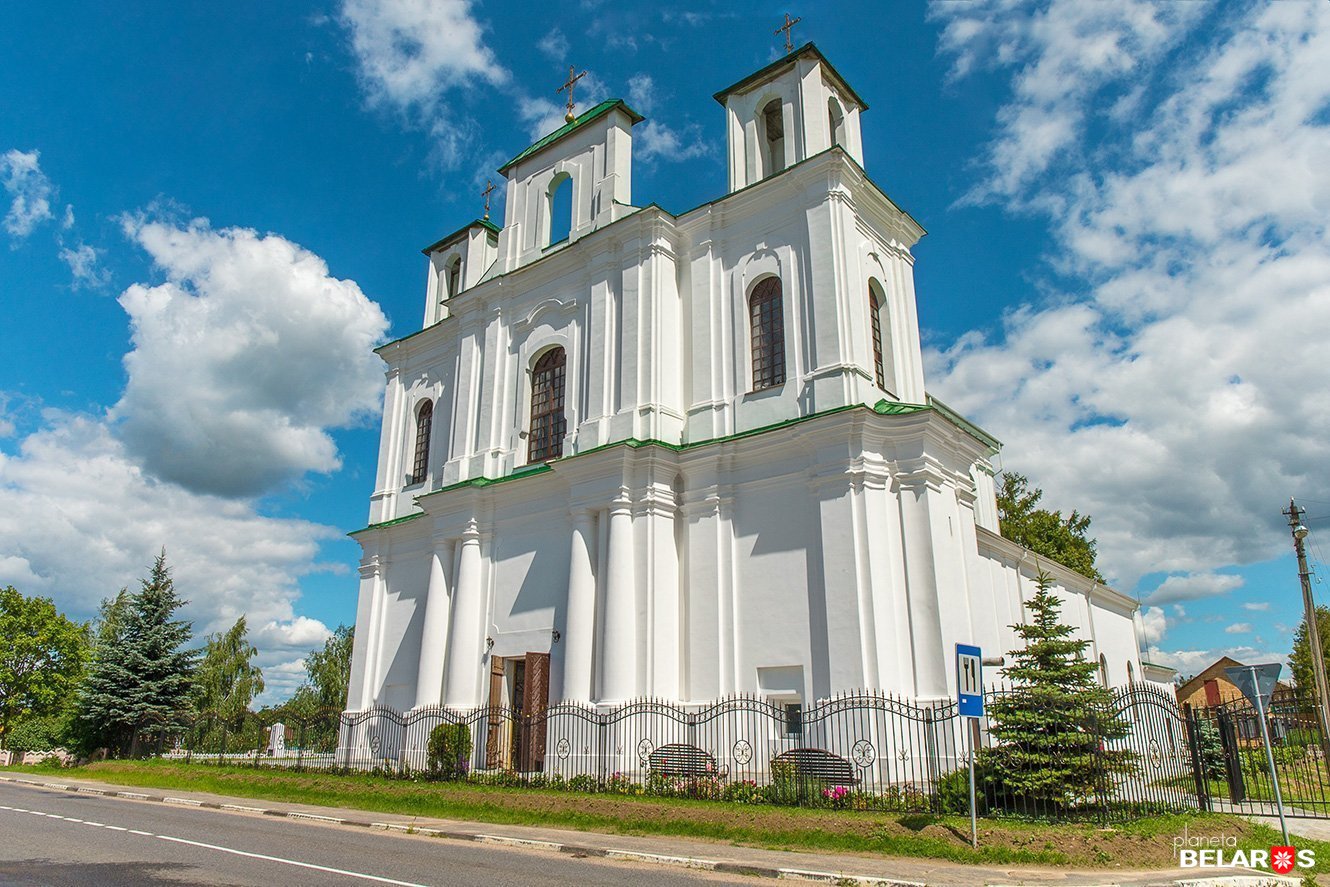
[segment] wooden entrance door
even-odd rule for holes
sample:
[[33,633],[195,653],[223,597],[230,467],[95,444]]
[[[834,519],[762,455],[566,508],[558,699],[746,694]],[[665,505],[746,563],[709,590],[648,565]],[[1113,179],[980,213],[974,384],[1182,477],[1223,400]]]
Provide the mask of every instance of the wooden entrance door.
[[543,770],[547,736],[546,713],[549,702],[549,673],[550,653],[528,653],[522,657],[491,657],[486,764],[487,769],[514,769],[526,772]]

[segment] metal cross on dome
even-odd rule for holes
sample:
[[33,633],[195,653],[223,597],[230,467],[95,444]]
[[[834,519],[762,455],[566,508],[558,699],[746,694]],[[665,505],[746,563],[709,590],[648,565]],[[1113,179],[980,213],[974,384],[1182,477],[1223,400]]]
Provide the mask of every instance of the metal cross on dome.
[[484,198],[485,202],[484,214],[483,218],[488,221],[490,210],[491,194],[496,190],[492,181],[487,178],[487,185],[481,192]]
[[567,98],[565,119],[570,123],[575,119],[575,115],[573,111],[574,105],[573,93],[576,82],[586,75],[588,71],[584,71],[575,74],[575,66],[570,65],[569,72],[569,80],[555,92],[561,93],[566,90],[568,94]]
[[787,53],[793,51],[794,47],[791,34],[793,26],[801,21],[801,17],[797,17],[791,20],[789,14],[785,13],[785,22],[783,26],[777,29],[772,33],[779,34],[784,31],[785,39],[785,48]]

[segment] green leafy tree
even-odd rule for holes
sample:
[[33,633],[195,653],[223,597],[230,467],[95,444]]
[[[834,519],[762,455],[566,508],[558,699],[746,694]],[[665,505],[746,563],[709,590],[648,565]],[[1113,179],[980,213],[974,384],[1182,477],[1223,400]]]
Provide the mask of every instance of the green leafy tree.
[[322,710],[343,710],[346,706],[350,675],[354,633],[354,628],[340,624],[321,649],[312,650],[305,658],[306,680],[297,690],[290,703],[290,708],[306,718]]
[[7,742],[10,729],[22,720],[52,715],[66,707],[73,696],[83,670],[88,647],[86,627],[70,620],[57,610],[51,599],[39,597],[26,597],[11,586],[0,589],[0,739]]
[[1059,621],[1061,603],[1052,591],[1052,577],[1040,570],[1036,593],[1026,605],[1031,614],[1027,623],[1011,626],[1026,645],[1010,652],[1004,675],[1015,684],[1014,689],[992,700],[988,706],[989,730],[997,744],[983,751],[981,761],[1001,786],[1003,793],[1024,806],[1050,806],[1061,810],[1095,798],[1105,802],[1113,784],[1113,775],[1134,772],[1136,756],[1128,750],[1108,750],[1107,741],[1126,736],[1131,728],[1121,714],[1112,714],[1112,693],[1097,682],[1098,665],[1084,658],[1089,641],[1073,639],[1074,628]]
[[997,492],[997,501],[1001,535],[1035,553],[1102,583],[1103,578],[1096,568],[1096,541],[1088,537],[1091,518],[1076,511],[1064,518],[1060,512],[1037,507],[1043,496],[1043,490],[1031,486],[1024,475],[1013,472],[1003,472]]
[[[1314,694],[1316,685],[1313,673],[1313,660],[1306,618],[1303,617],[1294,635],[1292,650],[1289,658],[1291,673],[1297,687],[1309,696]],[[1323,654],[1330,656],[1330,608],[1323,606],[1316,606],[1316,623],[1320,636]],[[1326,666],[1330,669],[1330,657]]]
[[265,689],[261,669],[252,663],[258,650],[248,641],[246,619],[242,615],[227,632],[209,636],[196,672],[192,697],[194,708],[201,713],[213,713],[229,722],[237,721],[248,709],[254,698]]
[[124,591],[106,607],[89,675],[80,698],[78,720],[85,745],[104,745],[116,754],[135,753],[140,731],[172,730],[188,708],[195,652],[185,648],[193,630],[189,622],[174,618],[177,610],[185,603],[176,593],[163,550],[138,593],[128,597]]

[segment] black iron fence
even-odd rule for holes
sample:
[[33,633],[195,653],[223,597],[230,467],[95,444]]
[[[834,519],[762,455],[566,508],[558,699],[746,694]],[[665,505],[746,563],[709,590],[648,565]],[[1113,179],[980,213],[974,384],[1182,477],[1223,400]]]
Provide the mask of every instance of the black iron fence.
[[1015,794],[984,766],[986,751],[994,745],[985,725],[959,718],[954,701],[920,702],[873,692],[852,693],[805,706],[740,695],[700,707],[646,699],[608,709],[565,703],[530,712],[495,705],[461,712],[434,707],[402,712],[382,707],[360,712],[246,713],[233,719],[208,714],[142,738],[160,757],[195,762],[309,770],[370,771],[397,777],[448,779],[560,789],[692,797],[733,801],[905,812],[963,812],[968,810],[968,756],[972,741],[978,749],[980,805],[985,811],[1068,817],[1122,818],[1146,810],[1182,810],[1200,807],[1208,782],[1198,776],[1188,726],[1170,693],[1147,685],[1117,691],[1107,709],[1074,715],[1088,724],[1104,716],[1123,719],[1131,727],[1125,736],[1105,742],[1090,737],[1078,752],[1086,767],[1103,769],[1093,795],[1067,799]]
[[[1211,707],[1188,709],[1185,715],[1195,739],[1198,767],[1203,777],[1201,790],[1208,809],[1273,815],[1276,811],[1274,785],[1265,748],[1257,707],[1244,698]],[[1327,738],[1323,735],[1316,709],[1315,692],[1280,685],[1264,710],[1271,754],[1288,816],[1330,818],[1330,772],[1327,767]]]

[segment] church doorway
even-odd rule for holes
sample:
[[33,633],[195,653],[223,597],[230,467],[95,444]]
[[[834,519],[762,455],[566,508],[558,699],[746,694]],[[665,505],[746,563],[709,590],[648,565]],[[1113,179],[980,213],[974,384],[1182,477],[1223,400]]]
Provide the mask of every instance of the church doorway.
[[546,712],[549,702],[549,668],[550,654],[530,652],[521,657],[491,657],[488,730],[486,746],[486,768],[529,772],[542,770],[545,756]]

